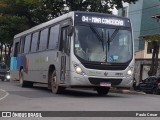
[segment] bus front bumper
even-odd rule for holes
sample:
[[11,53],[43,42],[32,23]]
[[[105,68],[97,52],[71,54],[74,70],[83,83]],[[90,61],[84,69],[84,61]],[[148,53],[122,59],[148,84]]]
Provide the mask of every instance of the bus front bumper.
[[132,87],[133,83],[133,81],[132,76],[126,77],[105,77],[91,76],[78,74],[74,72],[71,73],[70,85],[73,86],[101,86],[101,83],[110,83],[112,87],[124,87],[128,88]]

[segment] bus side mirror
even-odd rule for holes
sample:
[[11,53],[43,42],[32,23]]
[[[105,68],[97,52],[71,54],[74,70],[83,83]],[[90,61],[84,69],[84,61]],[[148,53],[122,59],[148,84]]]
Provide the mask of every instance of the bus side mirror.
[[72,36],[73,32],[73,26],[69,26],[68,29],[68,36]]

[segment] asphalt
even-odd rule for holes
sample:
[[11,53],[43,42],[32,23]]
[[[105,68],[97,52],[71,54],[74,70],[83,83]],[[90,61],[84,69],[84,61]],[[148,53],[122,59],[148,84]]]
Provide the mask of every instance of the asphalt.
[[[132,88],[128,89],[124,88],[111,88],[109,92],[114,93],[118,93],[131,94],[147,94],[141,91],[136,91]],[[39,86],[40,85],[41,87],[45,87],[48,85],[44,84],[34,84],[34,86]],[[19,80],[11,80],[14,82],[19,82]],[[3,94],[1,93],[0,96],[2,95],[3,97]],[[9,81],[8,80],[8,82],[9,82]],[[11,82],[11,81],[10,80],[10,82]],[[3,92],[1,91],[0,91],[1,92]]]
[[0,89],[0,98],[4,97],[5,96],[5,92]]

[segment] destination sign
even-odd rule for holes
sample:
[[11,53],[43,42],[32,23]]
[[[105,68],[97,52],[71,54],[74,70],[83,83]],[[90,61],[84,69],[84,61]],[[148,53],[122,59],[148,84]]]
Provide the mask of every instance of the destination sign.
[[75,24],[85,23],[94,24],[98,24],[103,26],[104,25],[115,26],[130,27],[131,27],[131,24],[129,19],[127,18],[125,18],[113,15],[106,14],[94,13],[85,13],[81,12],[83,13],[76,13],[75,16]]
[[86,16],[82,16],[82,22],[86,22],[93,23],[102,24],[111,25],[124,26],[124,22],[125,21],[116,19],[110,18],[104,18],[98,17]]

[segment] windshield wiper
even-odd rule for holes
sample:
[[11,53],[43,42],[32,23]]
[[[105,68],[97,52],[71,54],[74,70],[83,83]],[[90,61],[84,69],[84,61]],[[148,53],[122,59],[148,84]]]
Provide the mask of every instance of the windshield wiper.
[[104,52],[104,42],[103,37],[101,37],[97,30],[90,24],[91,31],[92,30],[95,34],[96,36],[99,40],[100,41],[102,42],[102,47]]
[[[111,43],[109,35],[109,31],[108,30],[108,35],[107,44],[108,52],[110,47],[110,41]],[[106,52],[107,54],[107,50],[106,48]]]
[[110,43],[113,39],[114,39],[118,32],[120,28],[119,28],[115,29],[115,30],[111,36],[110,38],[109,35],[109,30],[108,32],[108,36],[107,45],[109,51]]
[[111,36],[109,40],[111,40],[108,42],[110,42],[114,39],[118,32],[120,28],[119,28],[115,29],[115,30]]

